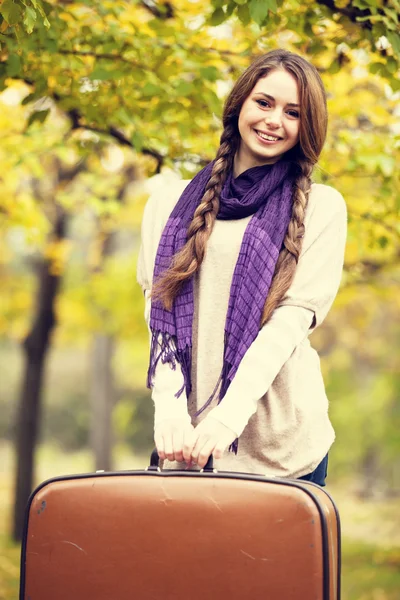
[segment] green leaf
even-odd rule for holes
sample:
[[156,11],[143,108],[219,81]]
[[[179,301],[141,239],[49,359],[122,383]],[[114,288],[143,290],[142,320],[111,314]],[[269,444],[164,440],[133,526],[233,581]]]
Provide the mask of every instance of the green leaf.
[[400,79],[397,77],[391,77],[389,83],[392,90],[394,92],[400,91]]
[[21,60],[18,54],[10,54],[10,55],[6,63],[7,71],[6,71],[8,76],[10,77],[14,77],[20,73],[21,67]]
[[341,67],[338,60],[334,60],[331,65],[327,70],[330,74],[335,74],[339,72],[341,68]]
[[46,37],[46,38],[43,42],[44,46],[49,53],[53,54],[57,52],[58,50],[58,44],[56,40],[52,38],[48,37]]
[[183,81],[179,81],[175,88],[176,92],[180,95],[185,97],[189,95],[193,90],[193,84],[190,82],[185,81],[181,80]]
[[217,26],[223,23],[226,18],[226,17],[225,13],[222,8],[217,8],[212,14],[210,18],[210,22],[211,26]]
[[394,52],[400,57],[400,35],[396,33],[392,32],[387,32],[387,37],[392,46]]
[[105,68],[100,65],[101,64],[96,64],[94,69],[90,75],[90,80],[99,80],[101,81],[106,80],[119,79],[125,75],[123,71],[116,69],[111,68],[113,67]]
[[143,136],[140,132],[136,131],[135,131],[131,137],[131,141],[133,145],[137,152],[141,152],[145,144],[145,140]]
[[50,23],[47,17],[50,14],[54,7],[49,3],[43,0],[37,0],[34,5],[34,7],[39,13],[42,17],[44,26],[48,29],[50,28]]
[[116,111],[114,113],[117,119],[124,125],[131,125],[134,121],[134,119],[131,113],[127,111],[124,107],[122,107]]
[[45,17],[49,15],[53,10],[54,9],[53,5],[48,2],[45,0],[36,0],[35,4],[34,5],[35,9],[37,9],[42,16]]
[[11,26],[15,25],[21,21],[23,13],[22,6],[15,4],[13,0],[4,0],[0,6],[0,13],[4,18],[7,23]]
[[384,176],[389,177],[392,175],[395,168],[395,161],[394,157],[382,154],[377,157],[378,158],[377,162],[380,169],[380,170]]
[[35,100],[39,97],[38,96],[37,92],[34,92],[29,94],[22,100],[21,104],[23,105],[26,105]]
[[373,74],[376,74],[380,72],[384,68],[384,64],[380,62],[374,62],[369,65],[369,72]]
[[260,26],[266,18],[268,14],[269,10],[269,4],[270,4],[269,0],[251,0],[249,7],[250,15],[253,20]]
[[389,72],[389,73],[393,74],[396,73],[399,67],[398,63],[393,57],[389,57],[387,60],[387,62],[386,67]]
[[218,79],[219,75],[219,71],[216,67],[212,66],[208,66],[206,67],[200,68],[199,72],[202,78],[211,81],[215,81]]
[[247,2],[247,0],[234,0],[237,5],[245,5]]
[[32,8],[28,6],[27,6],[25,10],[25,14],[24,23],[26,31],[30,34],[33,31],[35,23],[37,19],[37,15],[36,11]]
[[395,23],[398,24],[399,20],[399,16],[397,12],[393,9],[386,7],[384,7],[383,10],[388,17]]
[[237,6],[234,0],[230,0],[232,1],[228,3],[226,7],[226,18],[230,17],[235,9],[237,8]]
[[157,96],[161,95],[161,91],[160,87],[152,83],[148,82],[144,85],[144,86],[141,91],[142,95],[146,97]]
[[27,126],[30,127],[33,123],[37,121],[37,122],[44,123],[50,111],[51,110],[47,109],[42,111],[37,111],[31,114],[28,120]]
[[89,78],[92,80],[106,80],[110,78],[110,72],[102,67],[100,65],[96,64],[94,69],[90,75]]
[[237,10],[237,14],[239,18],[243,25],[247,26],[250,22],[251,18],[249,10],[249,6],[250,5],[246,4],[242,6],[238,6]]
[[314,39],[314,32],[312,28],[312,23],[309,22],[311,21],[305,20],[303,28],[304,32],[310,39]]
[[389,241],[388,237],[383,235],[379,237],[377,241],[380,247],[383,249],[388,245]]

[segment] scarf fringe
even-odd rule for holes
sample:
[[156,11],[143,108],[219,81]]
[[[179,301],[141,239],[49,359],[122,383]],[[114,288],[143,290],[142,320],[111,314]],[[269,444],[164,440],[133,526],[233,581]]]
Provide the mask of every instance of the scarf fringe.
[[237,437],[232,443],[229,448],[229,451],[234,453],[236,456],[238,452],[239,439]]
[[191,390],[191,380],[190,376],[191,362],[191,349],[188,345],[182,350],[178,350],[175,338],[166,332],[156,331],[152,331],[150,350],[150,358],[147,376],[147,387],[151,390],[154,386],[154,380],[157,366],[161,358],[162,364],[170,364],[171,369],[176,370],[177,362],[181,367],[184,379],[183,386],[173,395],[178,399],[186,388],[187,398]]
[[[229,373],[231,368],[231,365],[225,361],[222,368],[217,382],[212,393],[204,405],[196,412],[194,416],[196,417],[203,413],[210,405],[217,395],[217,391],[219,387],[218,400],[218,404],[221,402],[227,391],[231,382],[228,378]],[[238,451],[239,440],[240,439],[236,438],[229,447],[229,451],[237,455]]]
[[[218,396],[218,404],[220,403],[227,390],[229,386],[226,383],[226,376],[230,369],[229,365],[225,361],[224,363],[219,376],[216,384],[213,391],[208,399],[204,405],[196,412],[194,416],[197,417],[205,411],[210,405],[217,396],[218,387],[219,389]],[[224,393],[221,391],[226,388]]]
[[[177,349],[174,337],[167,333],[163,333],[159,331],[152,332],[150,355],[150,364],[147,376],[147,388],[153,389],[156,369],[160,359],[162,364],[169,363],[172,369],[176,370],[177,363],[180,364],[184,378],[184,382],[181,388],[173,395],[178,399],[186,388],[188,399],[191,389],[190,379],[191,359],[191,349],[188,345],[182,350]],[[219,388],[218,399],[218,405],[222,400],[231,382],[227,377],[231,367],[225,360],[219,378],[211,395],[204,405],[195,414],[196,417],[203,413],[210,405],[217,395],[218,388]],[[237,439],[229,446],[229,451],[237,455],[239,439]]]

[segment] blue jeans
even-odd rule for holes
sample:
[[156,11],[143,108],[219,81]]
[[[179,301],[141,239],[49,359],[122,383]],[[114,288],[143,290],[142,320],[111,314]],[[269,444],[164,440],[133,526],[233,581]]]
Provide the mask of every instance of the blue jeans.
[[298,479],[312,482],[321,486],[325,486],[325,480],[327,476],[328,458],[328,453],[314,471],[304,476],[298,478]]

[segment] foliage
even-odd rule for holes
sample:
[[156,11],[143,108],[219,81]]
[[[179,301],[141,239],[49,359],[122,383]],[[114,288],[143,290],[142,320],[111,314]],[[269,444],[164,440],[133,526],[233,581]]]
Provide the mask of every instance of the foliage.
[[[323,367],[339,442],[334,448],[335,463],[342,472],[361,468],[371,447],[386,479],[395,484],[398,461],[399,387],[397,355],[399,311],[400,183],[397,166],[400,162],[399,93],[398,2],[362,1],[353,2],[237,1],[192,2],[105,1],[13,1],[15,14],[8,12],[12,3],[4,0],[0,7],[3,20],[0,29],[1,142],[0,215],[0,335],[18,341],[26,334],[34,308],[35,268],[40,259],[49,259],[52,270],[63,275],[63,288],[57,302],[58,327],[55,339],[56,346],[86,347],[91,335],[98,330],[116,336],[119,345],[115,362],[122,399],[115,412],[115,424],[123,439],[135,443],[133,430],[141,421],[140,404],[130,405],[132,393],[144,379],[144,371],[131,366],[145,363],[147,334],[142,316],[143,298],[134,278],[141,215],[149,188],[139,183],[160,170],[164,178],[170,170],[188,177],[215,155],[221,128],[222,101],[234,79],[256,55],[278,46],[293,49],[309,59],[318,67],[327,89],[330,117],[329,136],[315,179],[341,190],[349,208],[349,231],[342,291],[327,322],[312,338],[323,356]],[[46,432],[62,430],[55,422],[70,423],[72,434],[65,434],[65,446],[71,448],[71,437],[83,444],[87,430],[84,390],[71,396],[67,407],[49,407]],[[58,209],[68,214],[68,238],[56,243],[52,234]],[[103,249],[112,237],[116,251],[106,258]],[[79,169],[75,177],[60,177],[61,171]]]
[[[210,120],[209,115],[222,113],[216,83],[234,78],[254,54],[288,41],[296,49],[323,64],[328,73],[336,75],[350,60],[354,52],[365,52],[369,57],[367,68],[372,75],[378,73],[389,82],[393,91],[400,89],[398,74],[400,55],[399,19],[400,1],[360,0],[346,4],[329,0],[298,2],[294,0],[214,0],[211,5],[184,0],[176,7],[168,2],[150,3],[145,1],[91,2],[44,2],[28,0],[4,0],[0,8],[4,20],[1,41],[4,47],[0,73],[0,85],[4,88],[11,78],[25,81],[31,89],[23,102],[33,108],[28,112],[27,126],[44,122],[50,114],[49,104],[43,103],[43,98],[52,99],[68,116],[72,130],[79,132],[84,129],[112,136],[121,144],[152,156],[158,165],[189,153],[207,157],[215,145],[219,124]],[[30,33],[22,35],[23,26]],[[13,16],[10,23],[10,6]]]
[[369,66],[370,74],[379,72],[389,80],[394,89],[400,89],[400,85],[396,75],[400,61],[400,43],[399,24],[400,4],[398,0],[385,1],[379,0],[359,0],[347,2],[328,0],[307,1],[300,3],[296,0],[211,0],[214,8],[210,21],[215,24],[224,21],[228,16],[236,14],[245,26],[254,20],[264,32],[272,34],[283,29],[295,33],[298,39],[297,45],[311,55],[336,48],[337,54],[329,69],[332,74],[336,73],[347,60],[347,53],[349,49],[365,48],[374,59]]

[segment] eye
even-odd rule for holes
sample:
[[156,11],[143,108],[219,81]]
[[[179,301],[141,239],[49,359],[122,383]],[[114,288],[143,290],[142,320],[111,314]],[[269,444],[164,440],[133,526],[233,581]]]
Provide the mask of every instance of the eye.
[[288,110],[287,112],[290,116],[295,118],[299,118],[299,116],[300,116],[298,111],[294,110],[290,109],[292,110]]
[[270,105],[270,104],[267,100],[261,99],[257,99],[256,102],[261,106],[264,108],[269,107]]

